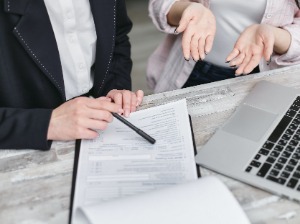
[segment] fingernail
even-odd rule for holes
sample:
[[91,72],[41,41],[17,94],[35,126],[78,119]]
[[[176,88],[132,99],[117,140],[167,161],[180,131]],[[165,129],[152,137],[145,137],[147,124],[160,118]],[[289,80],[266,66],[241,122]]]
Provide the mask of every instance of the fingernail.
[[136,103],[136,107],[140,105],[141,101],[138,99]]
[[174,34],[178,34],[177,28],[175,28],[174,33]]
[[189,59],[185,58],[183,58],[187,61],[189,61]]
[[206,56],[208,54],[205,50],[204,52]]
[[125,110],[125,117],[129,117],[130,115],[130,111],[129,110]]
[[229,66],[232,68],[236,68],[236,65],[231,65],[233,66]]
[[123,109],[119,109],[118,112],[120,114],[121,114],[125,111]]
[[227,61],[224,63],[229,63],[231,61]]
[[271,58],[267,61],[267,65],[269,65],[271,62],[272,56],[269,57]]

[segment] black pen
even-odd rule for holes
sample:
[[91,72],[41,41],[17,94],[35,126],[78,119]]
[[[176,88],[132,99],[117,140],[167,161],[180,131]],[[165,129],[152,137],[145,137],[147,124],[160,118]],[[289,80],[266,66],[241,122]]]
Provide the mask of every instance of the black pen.
[[135,126],[120,115],[117,113],[112,112],[112,115],[126,125],[135,131],[141,136],[148,141],[153,144],[157,141],[156,140],[144,132],[140,129]]

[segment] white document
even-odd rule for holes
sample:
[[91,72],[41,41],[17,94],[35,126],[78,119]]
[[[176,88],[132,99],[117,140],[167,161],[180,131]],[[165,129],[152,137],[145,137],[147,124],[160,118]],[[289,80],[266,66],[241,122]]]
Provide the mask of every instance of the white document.
[[106,130],[99,133],[99,137],[95,140],[82,140],[77,172],[72,215],[72,223],[76,223],[74,217],[78,210],[93,205],[99,205],[105,202],[155,190],[166,187],[195,180],[197,179],[197,171],[194,156],[194,149],[191,128],[185,99],[171,103],[139,111],[131,114],[127,120],[157,140],[154,145],[151,144],[131,129],[116,119],[112,122]]
[[251,224],[236,200],[231,193],[222,182],[215,177],[204,177],[197,180],[183,184],[151,192],[144,194],[104,203],[98,205],[81,208],[76,215],[76,224],[140,224]]

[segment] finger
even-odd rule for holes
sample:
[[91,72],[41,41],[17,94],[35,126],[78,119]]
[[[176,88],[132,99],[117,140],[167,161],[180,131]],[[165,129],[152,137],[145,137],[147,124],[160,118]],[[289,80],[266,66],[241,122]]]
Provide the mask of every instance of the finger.
[[203,37],[199,39],[199,53],[201,60],[204,60],[205,58],[205,37],[204,39]]
[[230,61],[230,67],[234,67],[238,66],[242,64],[246,56],[245,53],[240,53],[240,54]]
[[244,58],[243,62],[241,63],[235,73],[237,75],[246,74],[245,72],[244,74],[244,69],[248,64],[250,61],[252,57],[252,54],[247,54]]
[[[76,125],[76,126],[71,129],[69,129],[65,130],[63,134],[58,137],[58,140],[64,140],[81,139],[93,139],[98,137],[98,132],[94,130],[87,128],[83,126]],[[64,135],[66,136],[63,136]],[[62,136],[64,137],[61,137]]]
[[113,117],[110,111],[105,110],[91,109],[89,110],[88,110],[87,114],[87,118],[95,120],[103,121],[108,122],[112,122],[113,118]]
[[130,112],[135,112],[136,111],[137,99],[136,94],[132,92],[131,93],[131,105]]
[[199,50],[199,36],[195,35],[194,35],[191,40],[191,47],[190,45],[191,53],[192,57],[194,61],[198,61],[200,59]]
[[99,102],[97,101],[105,102],[109,102],[102,99],[97,99],[86,97],[78,97],[69,101],[64,104],[67,110],[72,110],[76,112],[76,114],[82,113],[83,110],[83,113],[86,107],[95,108],[100,108]]
[[189,60],[190,58],[190,53],[191,49],[190,47],[191,45],[192,33],[190,30],[186,30],[183,34],[182,41],[182,47],[183,53],[185,60]]
[[184,32],[186,29],[189,23],[192,18],[190,15],[183,13],[183,14],[180,21],[179,20],[179,25],[176,29],[176,32],[179,33]]
[[111,98],[107,97],[99,97],[98,99],[102,101],[102,100],[105,101],[111,102],[113,100]]
[[79,100],[75,101],[72,109],[69,113],[69,114],[66,118],[71,120],[73,124],[82,126],[86,126],[82,120],[86,119],[90,119],[101,120],[108,122],[111,122],[113,118],[111,112],[117,112],[120,107],[116,104],[111,102],[105,101],[98,99],[93,99],[93,100],[89,102],[86,104],[82,104]]
[[[105,130],[108,126],[109,122],[107,122],[103,120],[86,119],[85,118],[83,125],[86,129],[93,130]],[[113,118],[112,119],[113,121]]]
[[229,62],[233,59],[239,55],[240,51],[236,48],[234,48],[228,56],[227,55],[226,62]]
[[131,91],[125,90],[123,91],[122,92],[122,109],[123,107],[125,117],[129,117],[131,108]]
[[114,92],[114,93],[111,97],[114,103],[115,103],[121,106],[122,108],[123,98],[122,92],[118,91],[119,92]]
[[206,38],[205,42],[205,46],[204,50],[205,54],[207,54],[211,51],[213,44],[214,39],[214,35],[208,35]]
[[123,113],[123,110],[121,106],[120,105],[113,102],[107,101],[105,99],[105,101],[98,98],[99,99],[90,99],[93,101],[90,101],[85,105],[89,108],[99,110],[103,110],[111,112],[122,113]]
[[261,57],[258,55],[254,55],[249,62],[248,65],[245,66],[244,71],[243,73],[245,74],[249,74],[259,63]]
[[99,135],[97,131],[85,128],[83,128],[79,131],[78,131],[74,138],[72,138],[72,139],[76,138],[74,139],[94,139],[98,137]]
[[135,106],[139,106],[142,102],[144,96],[144,92],[142,90],[138,90],[136,91],[137,101],[137,105]]
[[106,97],[111,98],[113,98],[114,94],[118,92],[119,92],[119,90],[113,89],[114,90],[110,90],[106,96]]
[[267,62],[270,62],[272,53],[273,53],[274,40],[265,40],[264,44],[264,48],[263,53],[264,57]]

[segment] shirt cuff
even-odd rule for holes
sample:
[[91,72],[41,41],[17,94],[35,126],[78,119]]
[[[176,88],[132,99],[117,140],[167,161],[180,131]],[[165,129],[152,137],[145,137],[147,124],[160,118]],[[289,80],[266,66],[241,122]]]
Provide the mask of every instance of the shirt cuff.
[[276,55],[274,56],[274,60],[276,63],[276,64],[284,66],[298,64],[300,61],[300,32],[299,27],[296,27],[292,25],[289,25],[282,28],[286,30],[291,33],[291,42],[290,46],[288,50],[285,54],[280,55]]
[[157,29],[163,32],[167,33],[174,34],[175,28],[177,27],[171,26],[169,25],[167,21],[167,15],[169,12],[173,4],[180,0],[165,0],[163,1],[150,1],[149,6],[149,15]]

